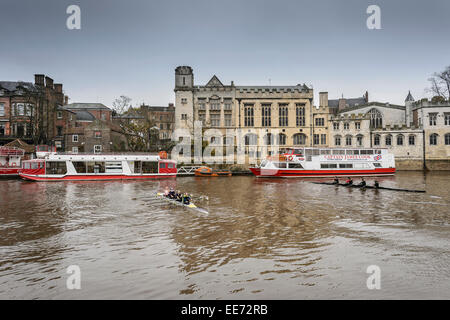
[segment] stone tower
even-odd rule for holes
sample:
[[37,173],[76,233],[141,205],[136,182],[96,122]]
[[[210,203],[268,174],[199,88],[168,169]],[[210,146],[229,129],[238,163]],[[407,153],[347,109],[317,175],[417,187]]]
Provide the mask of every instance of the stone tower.
[[194,80],[193,69],[188,66],[180,66],[175,69],[175,89],[174,89],[176,97],[175,102],[175,129],[186,129],[193,130],[194,117],[193,106],[194,99],[193,95],[194,85]]
[[412,113],[412,108],[414,103],[414,99],[409,90],[409,92],[405,100],[405,120],[407,127],[410,127],[412,123],[413,118]]

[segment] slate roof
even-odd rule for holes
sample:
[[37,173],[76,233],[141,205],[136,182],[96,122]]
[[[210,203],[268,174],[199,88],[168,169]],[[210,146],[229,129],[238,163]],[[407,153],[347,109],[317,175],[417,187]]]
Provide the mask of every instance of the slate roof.
[[95,118],[90,112],[82,110],[78,110],[80,111],[75,111],[76,116],[76,120],[79,121],[94,121],[95,119]]
[[101,103],[72,103],[70,104],[69,104],[62,106],[63,109],[74,110],[74,111],[78,109],[79,110],[107,110],[111,111],[112,110]]
[[28,90],[33,91],[37,91],[37,90],[36,86],[32,83],[31,82],[13,81],[0,81],[0,88],[2,88],[6,90],[11,92],[15,91],[19,89],[19,87],[22,87]]
[[408,101],[415,101],[411,94],[410,90],[405,100],[405,102]]

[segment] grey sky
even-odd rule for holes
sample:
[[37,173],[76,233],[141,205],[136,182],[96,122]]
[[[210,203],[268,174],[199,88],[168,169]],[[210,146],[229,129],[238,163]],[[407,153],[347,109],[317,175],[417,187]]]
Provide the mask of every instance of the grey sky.
[[[71,102],[101,102],[109,106],[117,96],[128,95],[136,103],[144,102],[154,105],[165,105],[174,100],[174,68],[179,65],[193,66],[196,84],[205,84],[214,73],[224,84],[234,80],[236,85],[268,85],[271,78],[271,85],[313,84],[317,103],[318,91],[329,91],[329,98],[338,98],[342,93],[346,96],[360,96],[368,89],[371,101],[386,101],[402,104],[410,88],[415,99],[429,95],[425,91],[430,75],[450,64],[450,0],[418,0],[318,0],[314,1],[294,0],[265,1],[261,0],[172,0],[156,1],[132,0],[124,1],[100,0],[1,0],[0,5],[0,80],[16,80],[33,81],[33,73],[45,73],[58,82],[62,82]],[[66,7],[74,3],[81,7],[81,30],[67,30],[66,25]],[[366,9],[371,3],[381,6],[381,30],[368,30],[366,26]]]

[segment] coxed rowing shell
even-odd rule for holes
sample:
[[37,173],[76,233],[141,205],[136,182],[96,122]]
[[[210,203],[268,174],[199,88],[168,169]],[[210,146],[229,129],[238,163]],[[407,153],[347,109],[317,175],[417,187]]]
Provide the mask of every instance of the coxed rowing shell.
[[315,184],[321,184],[330,185],[341,186],[357,188],[366,189],[377,189],[394,191],[411,192],[419,193],[423,193],[427,192],[424,190],[420,190],[402,189],[385,187],[378,186],[380,187],[370,186],[366,185],[366,186],[357,185],[351,184],[353,185],[338,183],[340,184],[337,184],[333,182],[312,182]]
[[185,204],[183,203],[174,199],[171,199],[167,197],[162,193],[157,193],[156,195],[168,201],[177,205],[184,206],[190,208],[199,208],[194,204],[193,203]]

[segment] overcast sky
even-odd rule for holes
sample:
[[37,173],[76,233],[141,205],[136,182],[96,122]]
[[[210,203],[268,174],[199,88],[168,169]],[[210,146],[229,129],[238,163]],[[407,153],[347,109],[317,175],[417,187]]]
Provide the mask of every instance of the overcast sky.
[[[370,0],[274,0],[270,1],[260,0],[129,0],[125,1],[101,0],[0,0],[0,80],[34,81],[33,73],[43,73],[62,83],[71,102],[101,102],[109,106],[119,95],[126,95],[133,99],[134,104],[166,105],[174,100],[174,69],[179,65],[188,65],[194,68],[195,85],[205,84],[215,73],[225,85],[233,80],[236,85],[278,85],[292,85],[303,83],[314,86],[316,105],[319,91],[329,91],[329,98],[348,97],[359,97],[368,89],[370,100],[402,104],[410,89],[415,99],[428,96],[424,89],[429,85],[427,80],[434,72],[442,70],[450,64],[450,0]],[[381,7],[381,30],[370,30],[366,27],[367,7],[373,3]],[[72,3],[81,7],[81,30],[68,30],[66,9]]]

